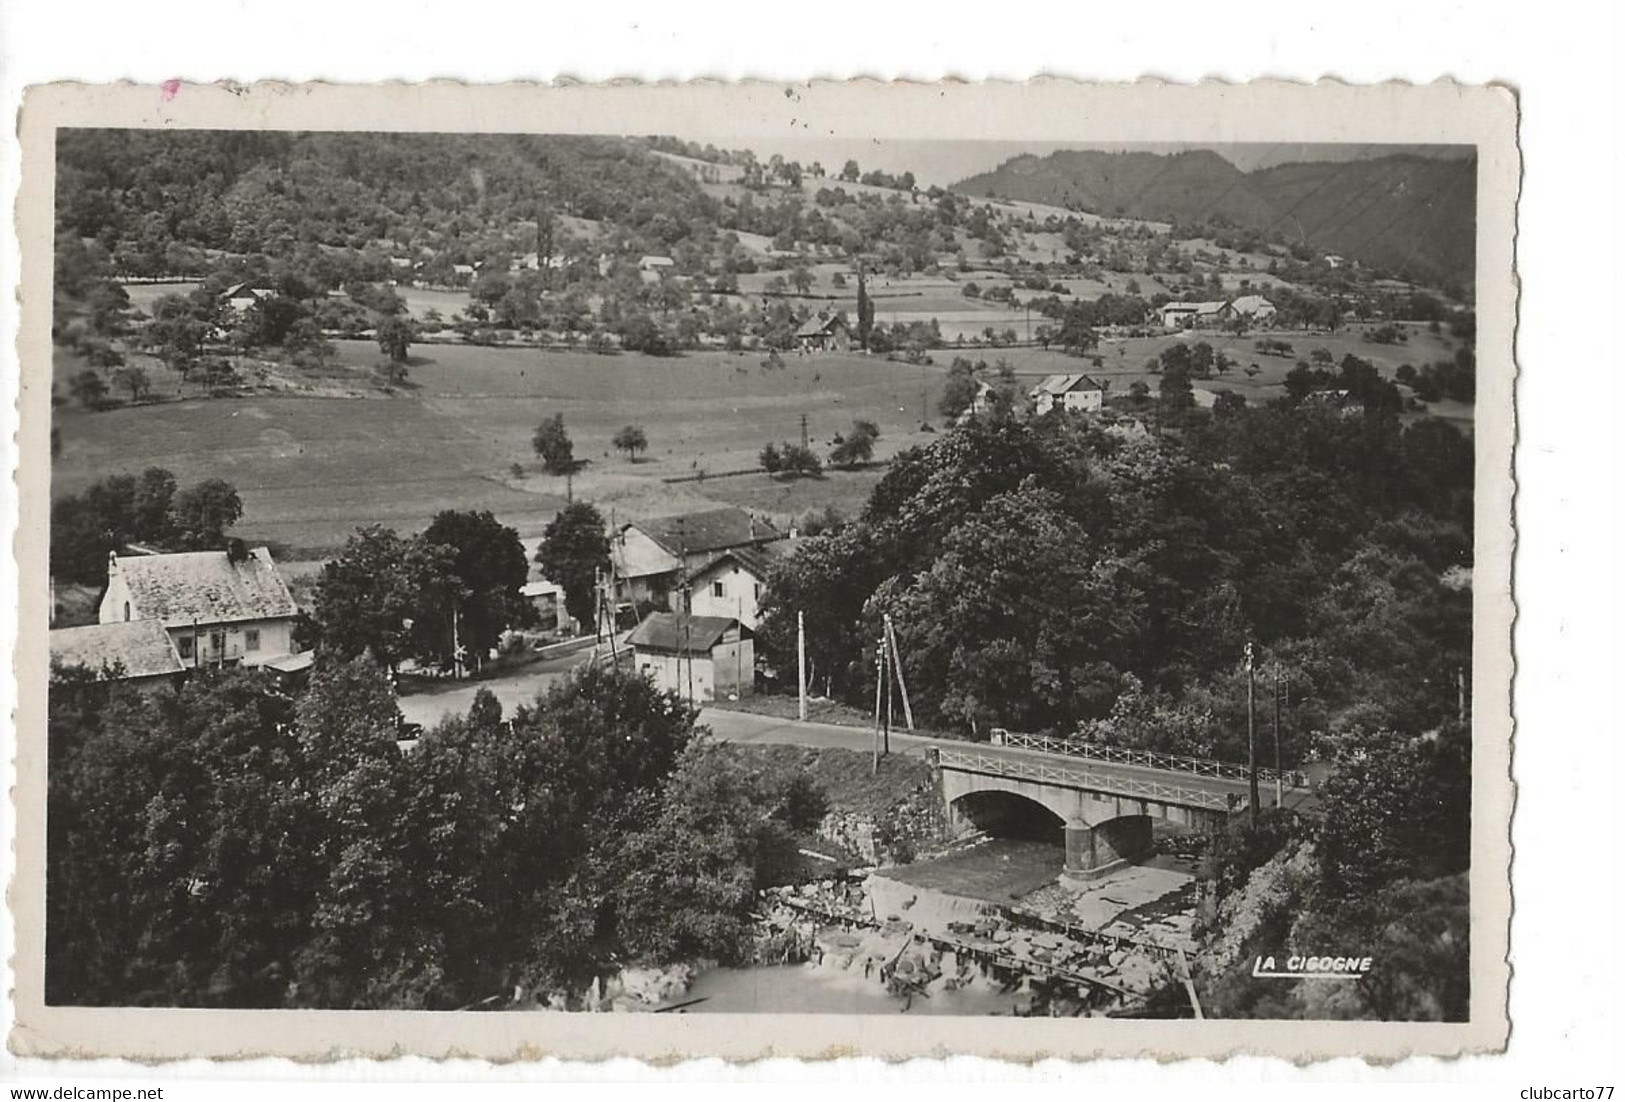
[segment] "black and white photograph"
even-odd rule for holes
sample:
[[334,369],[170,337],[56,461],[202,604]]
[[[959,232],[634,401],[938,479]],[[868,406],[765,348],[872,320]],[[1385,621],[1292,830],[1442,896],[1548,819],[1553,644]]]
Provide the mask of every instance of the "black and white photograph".
[[1473,142],[885,138],[818,131],[732,132],[702,118],[690,127],[511,133],[335,128],[62,126],[53,130],[48,352],[49,438],[42,994],[45,1007],[462,1012],[515,1017],[793,1015],[1065,1020],[1080,1039],[1109,1021],[1470,1023],[1475,1017],[1475,752],[1504,745],[1502,666],[1474,662],[1484,502],[1478,412],[1482,153]]

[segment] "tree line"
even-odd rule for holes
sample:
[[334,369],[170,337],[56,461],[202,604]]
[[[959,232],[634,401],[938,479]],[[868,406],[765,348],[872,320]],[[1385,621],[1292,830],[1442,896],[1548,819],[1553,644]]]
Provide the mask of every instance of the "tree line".
[[635,675],[589,666],[507,717],[490,693],[480,692],[466,716],[447,718],[406,751],[397,744],[396,702],[382,666],[365,658],[318,661],[309,688],[295,701],[256,670],[200,671],[174,696],[153,696],[77,669],[55,670],[50,697],[45,998],[55,1005],[454,1009],[495,997],[574,991],[626,964],[705,959],[737,962],[748,953],[755,891],[787,876],[799,860],[793,835],[822,816],[822,798],[797,771],[754,769],[700,736],[691,707]]

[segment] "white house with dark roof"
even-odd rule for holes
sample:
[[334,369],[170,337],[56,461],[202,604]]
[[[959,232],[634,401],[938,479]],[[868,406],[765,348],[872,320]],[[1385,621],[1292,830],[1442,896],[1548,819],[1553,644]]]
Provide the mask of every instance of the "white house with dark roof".
[[773,564],[797,546],[795,540],[780,540],[772,543],[731,548],[710,555],[688,571],[683,580],[683,587],[688,595],[687,611],[697,616],[735,618],[747,629],[754,630],[760,621],[759,606],[764,597]]
[[1104,404],[1104,387],[1085,374],[1058,374],[1047,377],[1029,393],[1035,404],[1035,413],[1041,416],[1058,407],[1067,411],[1099,411]]
[[163,626],[184,666],[237,665],[258,666],[294,653],[292,634],[298,608],[267,548],[244,549],[237,543],[234,551],[225,550],[138,556],[109,555],[108,586],[98,611],[101,625],[153,620]]
[[646,617],[629,636],[636,670],[650,678],[658,689],[677,693],[681,697],[699,703],[736,695],[750,695],[754,685],[754,635],[734,618],[655,612]]
[[1193,302],[1170,301],[1157,309],[1160,325],[1169,328],[1177,328],[1217,324],[1222,319],[1227,303],[1223,301],[1213,301]]
[[157,620],[133,620],[128,622],[102,623],[50,630],[49,648],[52,664],[67,667],[83,667],[100,679],[118,679],[144,687],[160,687],[174,683],[186,669],[169,634]]
[[684,575],[722,551],[767,545],[784,537],[772,524],[736,507],[724,508],[646,519],[623,526],[612,538],[611,559],[619,600],[670,606],[672,592],[682,583]]

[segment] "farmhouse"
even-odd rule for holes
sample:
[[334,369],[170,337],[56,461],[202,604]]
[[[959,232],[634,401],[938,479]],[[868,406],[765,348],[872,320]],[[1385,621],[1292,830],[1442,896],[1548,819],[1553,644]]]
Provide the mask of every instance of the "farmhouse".
[[1177,328],[1215,324],[1221,320],[1227,303],[1220,301],[1205,301],[1201,302],[1169,302],[1158,309],[1159,324],[1168,328]]
[[1243,318],[1256,323],[1266,322],[1274,318],[1277,311],[1275,306],[1266,298],[1260,295],[1247,295],[1232,300],[1225,309],[1225,318]]
[[103,625],[147,620],[159,623],[168,634],[182,663],[187,666],[218,665],[258,666],[293,653],[292,631],[298,609],[267,548],[246,549],[238,542],[229,550],[121,557],[115,552],[110,554],[108,586],[99,608],[99,621]]
[[161,688],[175,684],[185,669],[172,639],[161,623],[155,620],[135,620],[128,622],[100,623],[49,631],[49,649],[53,666],[84,667],[100,679],[122,680],[144,688]]
[[1050,375],[1029,393],[1035,403],[1035,413],[1041,416],[1056,407],[1069,411],[1097,411],[1102,408],[1104,400],[1104,388],[1086,375],[1077,374]]
[[801,325],[797,330],[794,337],[796,345],[799,349],[807,351],[847,351],[851,346],[851,336],[849,327],[843,315],[819,312]]
[[757,548],[783,538],[775,527],[740,509],[727,507],[713,510],[647,519],[624,526],[612,539],[611,558],[619,600],[671,607],[671,595],[686,573],[723,551],[744,548]]
[[697,616],[732,617],[753,631],[759,624],[759,605],[764,593],[773,562],[793,547],[793,540],[782,540],[774,543],[728,549],[710,556],[685,574],[683,586],[688,595],[686,611]]
[[754,635],[734,618],[655,612],[646,617],[629,636],[636,670],[651,678],[657,689],[673,692],[695,703],[751,694],[754,683]]
[[277,291],[269,288],[254,288],[245,283],[237,283],[220,292],[219,299],[233,311],[241,313],[260,303],[277,297]]
[[645,255],[640,258],[638,265],[640,276],[645,282],[657,282],[673,271],[676,264],[671,257],[658,255]]

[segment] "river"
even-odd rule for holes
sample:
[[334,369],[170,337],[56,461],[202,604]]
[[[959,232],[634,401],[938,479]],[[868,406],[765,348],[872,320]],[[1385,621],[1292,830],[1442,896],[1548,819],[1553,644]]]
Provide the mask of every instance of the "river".
[[804,964],[713,969],[697,977],[685,998],[704,1000],[682,1008],[681,1013],[717,1013],[920,1014],[980,1016],[1014,1014],[1016,1003],[1016,992],[1001,993],[991,981],[978,980],[958,990],[940,991],[910,999],[890,995],[878,980],[831,965]]

